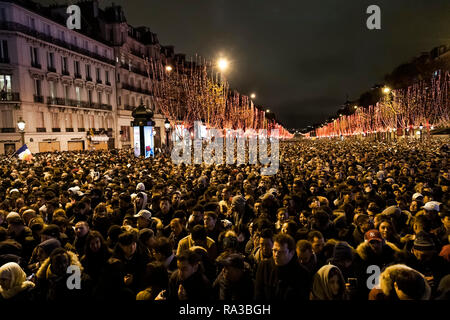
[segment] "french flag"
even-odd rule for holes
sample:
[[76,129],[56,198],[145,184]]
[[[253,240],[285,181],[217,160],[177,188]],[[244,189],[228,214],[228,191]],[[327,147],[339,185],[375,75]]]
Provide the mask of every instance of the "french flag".
[[26,144],[25,144],[16,152],[19,158],[19,159],[27,161],[31,161],[33,157],[32,154],[28,148]]

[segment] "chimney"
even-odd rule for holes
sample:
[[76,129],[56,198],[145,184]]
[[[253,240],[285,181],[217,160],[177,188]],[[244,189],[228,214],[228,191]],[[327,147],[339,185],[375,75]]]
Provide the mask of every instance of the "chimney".
[[99,10],[98,0],[93,0],[93,14],[94,18],[97,18],[98,16],[98,8]]

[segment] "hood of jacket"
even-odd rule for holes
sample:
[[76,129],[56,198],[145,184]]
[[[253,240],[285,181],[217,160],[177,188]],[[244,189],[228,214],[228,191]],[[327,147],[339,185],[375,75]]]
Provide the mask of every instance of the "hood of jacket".
[[[367,261],[373,255],[373,251],[370,247],[368,242],[361,242],[356,249],[357,254],[359,255],[362,260]],[[396,245],[388,241],[385,241],[385,245],[387,246],[395,252],[393,253],[400,253],[401,251]],[[385,250],[385,248],[382,249]]]
[[425,289],[423,294],[420,300],[429,300],[431,295],[431,288],[424,276],[419,272],[405,265],[401,264],[397,264],[388,267],[381,273],[379,282],[380,288],[386,296],[389,296],[394,289],[395,291],[394,284],[395,273],[402,269],[403,269],[415,272],[420,275],[423,279],[425,284]]
[[[39,279],[47,279],[52,276],[51,267],[50,269],[51,264],[50,257],[48,257],[42,264],[40,268],[38,270],[35,276]],[[77,255],[71,251],[67,251],[68,256],[69,254],[70,260],[70,265],[74,265],[78,267],[79,267],[80,271],[83,272],[83,267],[79,260]]]

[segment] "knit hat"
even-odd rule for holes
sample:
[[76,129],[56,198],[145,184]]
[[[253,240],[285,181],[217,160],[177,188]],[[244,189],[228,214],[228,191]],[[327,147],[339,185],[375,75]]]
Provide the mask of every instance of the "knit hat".
[[138,183],[136,189],[136,191],[145,191],[145,185],[142,183]]
[[234,253],[226,255],[217,257],[217,263],[224,266],[230,266],[239,269],[244,269],[245,267],[244,258],[241,254],[237,253]]
[[51,224],[44,227],[41,234],[44,235],[50,236],[55,238],[59,238],[60,234],[60,228],[55,224]]
[[44,241],[38,245],[39,248],[40,246],[49,257],[53,251],[57,248],[61,248],[61,244],[59,240],[55,239],[49,239],[45,241]]
[[337,242],[334,248],[333,253],[333,260],[342,261],[349,260],[353,260],[353,253],[352,248],[348,243],[344,241],[339,241],[341,242]]
[[416,236],[416,240],[415,238],[413,248],[420,251],[424,251],[431,250],[435,249],[435,245],[433,240],[430,236],[429,234],[424,231],[420,231]]

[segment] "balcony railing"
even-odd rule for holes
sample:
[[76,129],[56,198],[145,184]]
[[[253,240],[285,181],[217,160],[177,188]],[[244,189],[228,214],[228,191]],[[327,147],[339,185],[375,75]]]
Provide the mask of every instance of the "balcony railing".
[[0,131],[2,133],[15,133],[15,128],[1,128]]
[[[141,75],[145,77],[148,77],[148,75],[147,71],[139,69],[140,68],[132,67],[130,69],[129,65],[125,64],[121,64],[121,68],[125,69],[137,74]],[[153,79],[153,75],[151,74],[150,73],[150,78]]]
[[111,83],[108,81],[104,83],[108,86],[111,86]]
[[69,76],[70,76],[70,72],[67,70],[62,70],[61,74],[62,72],[62,75]]
[[44,103],[44,97],[39,95],[34,95],[34,102],[39,103]]
[[102,80],[101,79],[97,79],[96,82],[98,84],[102,84]]
[[81,74],[76,74],[73,76],[77,79],[82,79],[82,78]]
[[84,101],[75,100],[56,97],[47,97],[47,104],[51,105],[70,106],[72,107],[87,108],[102,110],[107,110],[112,111],[112,105],[107,104],[91,103]]
[[54,67],[48,66],[47,68],[48,72],[55,72],[56,74],[56,68]]
[[135,106],[125,105],[124,108],[124,110],[133,111],[136,107]]
[[154,95],[152,94],[154,93],[149,90],[140,88],[123,83],[122,85],[122,89],[129,90],[135,92],[136,92],[148,95]]
[[10,62],[10,61],[9,57],[0,57],[0,63],[5,63],[9,64]]
[[86,81],[92,81],[92,77],[88,76],[86,76]]
[[20,101],[20,96],[19,92],[0,92],[0,102],[3,101]]
[[6,21],[2,21],[0,24],[0,30],[5,30],[9,31],[20,32],[53,44],[84,55],[107,63],[111,65],[115,65],[114,60],[109,59],[100,55],[61,40],[53,37],[41,32],[39,32],[22,24],[15,22]]
[[31,65],[33,68],[41,69],[41,64],[34,62],[32,62]]

